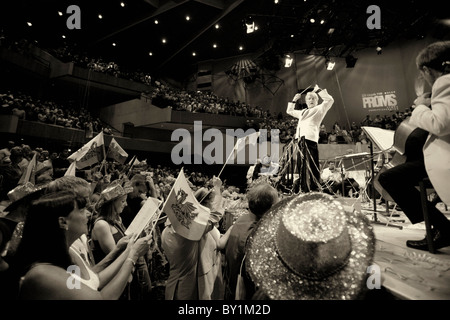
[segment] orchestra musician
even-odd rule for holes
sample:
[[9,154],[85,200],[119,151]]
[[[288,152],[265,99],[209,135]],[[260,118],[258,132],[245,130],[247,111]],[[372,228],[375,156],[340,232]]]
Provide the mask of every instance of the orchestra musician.
[[[416,64],[422,77],[431,87],[431,93],[421,95],[414,102],[414,109],[409,120],[410,124],[429,132],[420,146],[420,139],[415,140],[420,148],[418,154],[407,154],[407,161],[389,169],[379,174],[379,181],[382,186],[399,206],[413,224],[424,221],[421,205],[420,194],[416,187],[421,180],[428,177],[439,197],[446,204],[450,204],[450,190],[449,186],[450,174],[450,41],[440,41],[431,44],[422,50],[416,58]],[[450,222],[443,213],[428,201],[428,209],[434,247],[438,249],[450,246]],[[428,244],[426,236],[423,240],[408,240],[406,246],[421,250],[428,250]]]

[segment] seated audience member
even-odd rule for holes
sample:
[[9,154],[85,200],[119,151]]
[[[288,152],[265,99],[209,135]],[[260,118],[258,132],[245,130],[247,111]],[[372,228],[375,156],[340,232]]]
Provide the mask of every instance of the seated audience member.
[[122,293],[133,270],[137,259],[149,249],[149,239],[141,238],[127,247],[128,255],[126,260],[115,277],[103,288],[99,290],[99,280],[97,274],[89,271],[89,279],[82,278],[75,272],[74,263],[69,253],[69,248],[74,241],[87,232],[86,200],[71,191],[62,191],[47,194],[32,203],[24,226],[23,236],[17,252],[16,267],[21,277],[20,281],[18,298],[22,300],[73,300],[118,299]]
[[[261,183],[252,187],[247,193],[248,204],[249,212],[240,216],[232,226],[228,237],[228,241],[225,247],[225,264],[224,277],[226,286],[225,297],[226,300],[235,300],[236,284],[241,264],[245,254],[246,248],[246,243],[249,236],[252,232],[255,226],[264,214],[279,200],[277,191],[268,183]],[[247,290],[247,299],[251,299],[252,295],[255,290],[252,282],[248,277],[244,277]],[[243,274],[246,274],[244,267]]]
[[369,220],[357,211],[344,211],[342,204],[329,195],[314,192],[291,196],[284,199],[270,209],[260,220],[248,242],[246,264],[247,270],[257,289],[253,299],[290,300],[354,300],[363,299],[368,292],[367,279],[367,269],[373,262],[375,247],[375,237]]

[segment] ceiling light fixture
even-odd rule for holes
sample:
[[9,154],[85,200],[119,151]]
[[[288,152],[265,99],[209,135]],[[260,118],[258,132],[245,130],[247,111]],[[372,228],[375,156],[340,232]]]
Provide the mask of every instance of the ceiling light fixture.
[[327,58],[325,63],[327,71],[328,70],[333,70],[335,65],[335,62],[328,58]]
[[58,11],[58,15],[61,16],[64,14],[60,11]]
[[120,3],[121,7],[125,7],[125,3],[123,2]]
[[219,23],[218,25],[217,23],[215,26],[216,29],[219,29],[220,27]]
[[247,34],[252,33],[255,31],[255,22],[254,22],[252,17],[251,16],[247,16],[245,20],[246,30],[246,32]]
[[378,46],[376,49],[377,55],[381,55],[382,53],[382,48]]
[[100,13],[98,16],[99,19],[102,19],[103,17]]
[[157,24],[160,22],[158,20],[154,20],[154,23]]
[[164,37],[162,40],[162,43],[166,43],[166,39]]
[[293,60],[293,58],[288,54],[286,54],[285,57],[285,65],[283,65],[287,68],[291,67]]
[[213,46],[213,48],[217,48],[217,44],[214,43]]
[[311,23],[315,23],[315,19],[313,18],[311,18],[310,21]]
[[190,20],[190,16],[186,16],[186,20],[189,21]]

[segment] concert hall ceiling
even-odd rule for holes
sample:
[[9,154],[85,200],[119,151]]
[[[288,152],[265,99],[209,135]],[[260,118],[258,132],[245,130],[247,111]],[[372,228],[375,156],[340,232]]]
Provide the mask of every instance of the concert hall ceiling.
[[[345,57],[365,48],[382,48],[399,39],[418,39],[430,33],[437,38],[448,38],[450,19],[449,11],[442,8],[442,1],[418,0],[412,1],[326,0],[224,0],[43,0],[1,1],[0,22],[4,36],[11,38],[29,38],[45,48],[60,48],[67,45],[80,54],[116,62],[121,66],[136,68],[154,74],[166,74],[181,77],[189,74],[199,61],[213,60],[250,53],[257,53],[266,68],[277,68],[280,59],[287,53],[297,52],[335,57]],[[370,4],[380,7],[379,28],[368,29],[367,22],[375,11],[367,11]],[[258,30],[247,34],[245,22],[254,22]],[[68,9],[70,5],[78,5],[80,15]],[[73,28],[77,23],[80,28],[68,29],[68,23]]]

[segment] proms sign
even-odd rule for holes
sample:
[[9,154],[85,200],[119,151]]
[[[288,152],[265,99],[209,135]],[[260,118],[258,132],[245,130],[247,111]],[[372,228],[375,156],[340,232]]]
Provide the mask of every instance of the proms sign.
[[387,92],[382,92],[362,94],[363,108],[369,112],[390,111],[398,111],[398,106],[397,99],[395,91],[385,91]]

